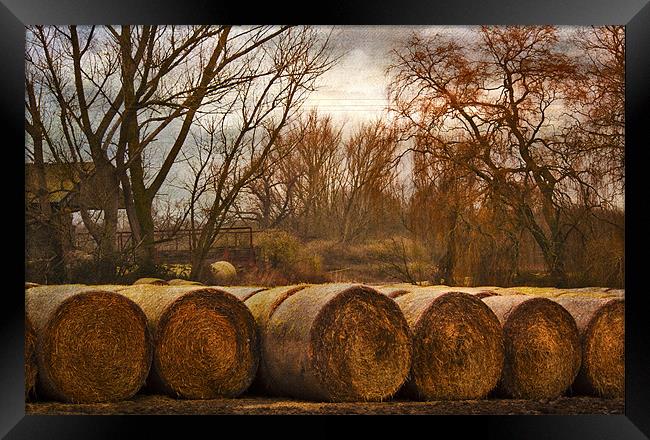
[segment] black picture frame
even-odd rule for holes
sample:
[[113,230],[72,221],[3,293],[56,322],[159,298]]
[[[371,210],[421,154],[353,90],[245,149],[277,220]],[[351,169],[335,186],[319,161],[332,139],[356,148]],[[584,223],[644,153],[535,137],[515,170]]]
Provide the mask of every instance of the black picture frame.
[[[73,0],[0,0],[0,77],[0,94],[3,128],[0,142],[3,148],[5,184],[4,199],[5,212],[3,282],[1,333],[0,416],[0,434],[8,438],[113,437],[128,430],[132,435],[145,428],[151,435],[155,426],[168,432],[186,423],[164,417],[129,418],[128,425],[125,417],[25,416],[23,359],[24,331],[23,313],[24,253],[20,209],[24,209],[24,180],[21,151],[24,140],[24,26],[29,24],[172,23],[182,24],[199,23],[390,24],[410,25],[524,24],[590,25],[613,24],[626,25],[626,229],[628,239],[626,243],[626,394],[624,415],[550,416],[439,417],[422,424],[440,433],[445,426],[454,430],[454,436],[471,430],[485,438],[605,438],[628,439],[650,437],[650,355],[644,286],[646,242],[643,228],[650,219],[644,210],[646,177],[643,168],[647,161],[648,138],[646,132],[650,122],[650,0],[491,0],[454,2],[396,1],[335,1],[291,6],[270,2],[263,7],[244,2],[190,1],[166,0],[158,1],[114,0],[109,2]],[[316,422],[311,428],[323,433],[329,429],[329,423]],[[385,421],[372,424],[383,429],[405,424]],[[271,422],[266,418],[257,428],[268,429]],[[257,424],[243,423],[246,432]],[[205,418],[199,422],[193,419],[192,426],[204,424]],[[203,427],[215,429],[213,420]]]

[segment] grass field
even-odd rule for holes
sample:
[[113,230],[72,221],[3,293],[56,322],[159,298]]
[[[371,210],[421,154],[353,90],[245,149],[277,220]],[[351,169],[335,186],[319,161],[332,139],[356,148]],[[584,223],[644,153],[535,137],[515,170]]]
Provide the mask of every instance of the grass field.
[[585,414],[624,414],[624,399],[605,399],[586,397],[564,397],[550,401],[495,399],[475,401],[444,401],[422,402],[399,400],[376,403],[319,403],[277,398],[246,396],[235,399],[193,400],[180,400],[158,395],[138,395],[132,400],[115,403],[93,404],[67,404],[51,402],[27,403],[26,408],[26,415],[101,415],[174,414],[197,415],[223,414],[256,415],[271,414],[275,415],[306,414],[364,414],[475,415],[513,415],[560,414],[564,415]]

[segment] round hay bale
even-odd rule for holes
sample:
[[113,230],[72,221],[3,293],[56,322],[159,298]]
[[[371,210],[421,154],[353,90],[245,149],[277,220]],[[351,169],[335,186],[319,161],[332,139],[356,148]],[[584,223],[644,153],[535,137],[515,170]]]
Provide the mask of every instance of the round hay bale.
[[227,285],[231,283],[235,280],[237,276],[237,272],[235,267],[230,263],[226,261],[218,261],[209,265],[211,279],[215,285]]
[[44,396],[70,403],[92,403],[116,401],[130,398],[142,387],[149,371],[152,357],[152,345],[145,315],[136,304],[119,294],[87,286],[75,285],[40,286],[26,290],[26,312],[37,336],[36,352],[39,390]]
[[251,390],[264,394],[270,392],[270,377],[268,371],[267,360],[270,356],[267,352],[266,338],[265,334],[269,319],[272,314],[282,301],[298,291],[309,286],[306,284],[302,285],[284,286],[265,290],[259,290],[251,294],[246,295],[245,303],[251,312],[255,320],[260,340],[260,361],[255,380],[251,386]]
[[168,285],[168,282],[162,279],[156,278],[140,278],[133,283],[133,285],[162,285],[160,286]]
[[624,397],[625,385],[625,355],[624,338],[625,304],[623,299],[614,298],[600,299],[576,298],[559,298],[555,300],[562,306],[575,318],[582,342],[582,362],[580,371],[572,388],[574,393],[594,395],[609,398],[617,398]]
[[24,359],[25,389],[25,399],[27,400],[34,394],[37,378],[37,368],[35,351],[36,349],[36,336],[35,331],[31,322],[27,316],[25,316],[25,336]]
[[421,400],[457,400],[482,399],[496,387],[502,371],[504,352],[501,324],[496,316],[480,299],[467,293],[457,292],[436,292],[423,289],[399,296],[395,300],[402,311],[411,329],[413,344],[413,357],[409,379],[404,388],[405,395]]
[[272,394],[322,401],[380,401],[388,398],[398,391],[408,375],[411,358],[411,343],[408,325],[397,304],[390,299],[367,286],[355,284],[327,284],[307,287],[289,295],[274,309],[264,331],[263,353],[267,378],[266,386]]
[[181,279],[172,279],[167,282],[167,285],[173,286],[184,285],[188,285],[201,286],[204,284],[203,283],[196,281],[187,280]]
[[580,368],[581,354],[579,335],[574,319],[562,306],[548,299],[524,295],[492,296],[482,300],[492,309],[503,325],[505,360],[503,371],[498,388],[498,393],[514,398],[533,399],[551,399],[560,396],[573,382]]
[[234,296],[218,288],[195,286],[163,286],[141,285],[124,287],[117,290],[140,306],[146,315],[155,341],[154,358],[148,384],[152,390],[163,392],[172,396],[190,399],[206,399],[237,396],[246,390],[254,378],[259,361],[258,338],[253,317],[245,305]]

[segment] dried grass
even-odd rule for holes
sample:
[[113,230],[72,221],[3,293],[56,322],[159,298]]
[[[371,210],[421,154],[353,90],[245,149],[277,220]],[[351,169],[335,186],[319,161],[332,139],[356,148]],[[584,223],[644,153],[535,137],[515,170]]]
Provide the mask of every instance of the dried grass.
[[140,278],[133,283],[133,285],[159,285],[161,286],[168,285],[168,282],[162,279],[156,278]]

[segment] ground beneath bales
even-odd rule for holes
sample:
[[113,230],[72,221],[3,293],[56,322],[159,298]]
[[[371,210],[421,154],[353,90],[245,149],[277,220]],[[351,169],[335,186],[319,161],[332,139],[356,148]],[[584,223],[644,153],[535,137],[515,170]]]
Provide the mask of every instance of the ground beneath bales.
[[370,403],[319,403],[277,398],[247,396],[235,399],[195,400],[179,400],[164,396],[154,395],[138,395],[131,400],[115,403],[93,404],[66,404],[54,402],[26,403],[26,415],[100,415],[174,414],[197,415],[224,414],[253,415],[271,414],[275,415],[298,414],[391,414],[475,415],[480,414],[488,415],[583,414],[624,414],[624,399],[604,399],[588,397],[564,397],[550,401],[542,401],[495,399],[475,401],[453,401],[419,402],[400,400]]

